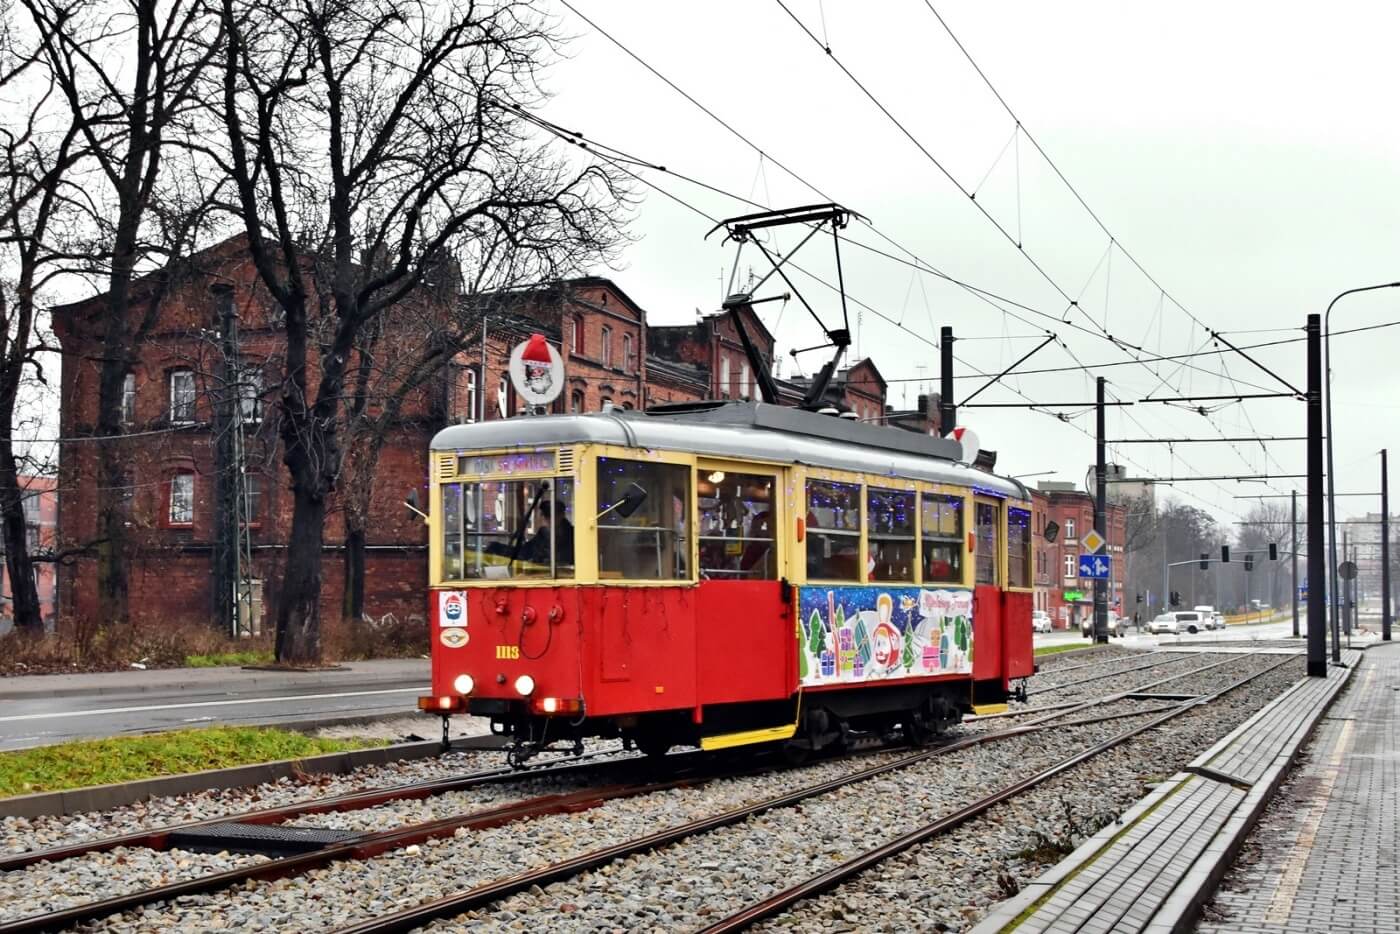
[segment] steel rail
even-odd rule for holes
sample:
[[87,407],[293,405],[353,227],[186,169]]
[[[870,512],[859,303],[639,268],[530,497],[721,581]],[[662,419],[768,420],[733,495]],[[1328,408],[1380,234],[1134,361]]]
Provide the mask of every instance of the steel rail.
[[[504,783],[515,780],[622,768],[617,763],[635,763],[645,760],[636,754],[602,761],[579,762],[575,757],[561,763],[552,761],[526,770],[498,767],[451,778],[430,780],[356,792],[273,807],[132,832],[120,835],[3,856],[0,860],[0,873],[16,870],[41,862],[53,862],[127,846],[162,850],[171,834],[222,823],[272,824],[302,816],[362,809],[398,800],[415,800],[488,784]],[[592,753],[587,757],[612,755],[611,751]]]
[[1028,692],[1028,696],[1053,692],[1067,688],[1129,673],[1136,671],[1149,669],[1190,660],[1189,655],[1195,653],[1181,653],[1178,657],[1172,658],[1159,659],[1151,662],[1087,677],[1047,686]]
[[[980,734],[778,796],[590,852],[543,867],[490,882],[402,910],[335,929],[334,934],[387,934],[412,931],[428,923],[481,907],[536,886],[543,887],[632,855],[651,851],[706,832],[737,824],[754,816],[801,803],[810,798],[939,756],[985,743],[1067,726],[1089,724],[1168,711],[1145,725],[1133,728],[1117,742],[1164,722],[1196,706],[1208,702],[1280,666],[1294,657],[1289,656],[1212,694],[1162,708],[1125,712],[1063,724],[1022,725]],[[1094,746],[1088,753],[1079,753],[1068,766],[1061,762],[1060,771],[1104,750]],[[1251,656],[1238,656],[1199,669],[1203,670]]]
[[1075,754],[1029,777],[1007,786],[952,813],[869,850],[829,870],[753,904],[703,929],[701,934],[715,934],[743,929],[757,921],[773,917],[800,900],[825,892],[890,857],[958,827],[1000,803],[1034,788],[1054,777],[1198,707],[1209,703],[1296,658],[1290,655],[1217,691],[1174,706],[1169,711],[1145,724],[1134,726],[1089,749]]

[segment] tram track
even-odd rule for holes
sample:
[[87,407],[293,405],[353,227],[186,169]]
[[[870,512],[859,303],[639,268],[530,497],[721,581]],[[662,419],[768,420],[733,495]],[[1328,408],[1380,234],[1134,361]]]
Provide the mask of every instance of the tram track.
[[[744,778],[746,772],[698,767],[692,774],[550,794],[473,810],[457,816],[355,835],[352,839],[305,854],[275,859],[2,923],[0,932],[55,930],[187,896],[209,893],[235,886],[302,874],[341,860],[362,860],[464,831],[496,827],[549,814],[562,814],[594,808],[611,801],[700,784],[715,778]],[[572,860],[549,869],[567,876],[625,856],[727,825],[768,810],[790,806],[812,796],[960,750],[1044,730],[1075,727],[1146,716],[1171,717],[1199,701],[1067,719],[1090,708],[1125,700],[1128,691],[1067,705],[1057,711],[1032,710],[1037,720],[970,736],[744,808],[653,835],[646,844],[620,845],[590,855],[602,862]],[[610,774],[646,761],[632,758],[540,768],[524,774],[506,769],[487,770],[467,776],[352,794],[213,819],[10,857],[0,867],[10,869],[128,846],[159,845],[175,830],[250,818],[272,823],[301,816],[353,810],[390,800],[413,799],[494,782],[574,775],[588,771]],[[474,898],[492,901],[516,891],[493,884],[477,889]],[[1246,657],[1236,656],[1153,682],[1164,683]],[[549,873],[529,875],[523,886],[542,885],[557,878]],[[1277,663],[1238,682],[1245,683],[1275,667]],[[366,930],[407,930],[399,927],[370,928]],[[667,757],[685,759],[698,753]]]
[[[336,929],[334,934],[381,934],[410,931],[429,923],[483,907],[529,889],[553,884],[632,856],[664,848],[702,834],[729,827],[771,811],[800,805],[804,801],[932,759],[982,744],[1050,729],[1150,715],[1148,720],[1055,764],[1050,768],[977,801],[956,813],[957,820],[942,818],[890,843],[900,843],[898,849],[883,844],[876,855],[862,854],[859,864],[835,879],[825,872],[812,892],[822,891],[873,863],[963,823],[999,803],[1155,727],[1249,683],[1294,659],[1284,658],[1205,696],[1166,707],[1164,711],[1142,710],[1085,719],[1077,723],[1023,725],[992,733],[980,734],[887,763],[593,851],[509,877],[496,879],[453,895]],[[785,905],[807,896],[809,880],[784,893]],[[782,908],[772,906],[733,922],[741,928]]]

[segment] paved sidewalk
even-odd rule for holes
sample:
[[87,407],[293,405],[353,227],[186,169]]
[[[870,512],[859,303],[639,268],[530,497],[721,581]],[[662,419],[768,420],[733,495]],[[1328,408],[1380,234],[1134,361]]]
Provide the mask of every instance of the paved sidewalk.
[[1355,674],[1351,687],[1323,720],[1311,745],[1308,758],[1247,840],[1245,855],[1229,872],[1197,929],[1202,934],[1331,934],[1335,932],[1400,932],[1400,805],[1400,740],[1400,642],[1369,649]]
[[426,684],[429,676],[429,660],[424,659],[389,659],[344,663],[342,670],[306,672],[252,670],[236,667],[188,668],[0,677],[0,700],[171,692],[220,693],[232,690],[256,690],[261,691],[388,684]]

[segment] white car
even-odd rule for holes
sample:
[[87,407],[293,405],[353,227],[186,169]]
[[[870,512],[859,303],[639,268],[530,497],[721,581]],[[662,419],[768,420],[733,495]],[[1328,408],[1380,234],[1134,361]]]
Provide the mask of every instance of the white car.
[[1050,615],[1045,610],[1033,610],[1031,619],[1032,623],[1032,628],[1034,633],[1049,633],[1053,631],[1053,625]]
[[1206,627],[1201,614],[1194,611],[1175,611],[1161,614],[1154,618],[1149,625],[1149,632],[1155,634],[1178,634],[1184,632],[1194,634]]
[[[1110,609],[1107,613],[1107,631],[1110,636],[1124,636],[1126,625],[1124,619]],[[1081,635],[1085,637],[1093,636],[1093,616],[1091,612],[1081,620]]]
[[1223,615],[1217,612],[1212,615],[1212,621],[1215,629],[1223,630],[1228,626]]

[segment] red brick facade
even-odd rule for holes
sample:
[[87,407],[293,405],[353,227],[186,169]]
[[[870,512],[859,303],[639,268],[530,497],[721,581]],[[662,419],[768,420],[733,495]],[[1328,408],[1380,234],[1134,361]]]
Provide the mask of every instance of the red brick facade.
[[[24,492],[24,507],[30,554],[53,550],[56,538],[58,504],[57,481],[54,477],[22,476],[18,480]],[[36,587],[42,618],[47,627],[54,622],[56,610],[56,574],[54,562],[41,562],[34,565]],[[0,560],[0,632],[8,631],[13,622],[12,593],[6,565]]]
[[[1048,611],[1056,627],[1076,629],[1084,615],[1092,613],[1092,582],[1078,578],[1078,556],[1085,551],[1080,540],[1094,525],[1094,500],[1088,493],[1074,489],[1068,484],[1041,484],[1040,495],[1044,495],[1046,521],[1054,521],[1060,526],[1056,541],[1045,546],[1048,569]],[[1105,551],[1113,560],[1108,599],[1109,609],[1122,615],[1125,562],[1123,546],[1126,534],[1126,509],[1123,505],[1109,503],[1105,521],[1108,528],[1099,530],[1107,540]],[[1067,599],[1066,593],[1080,592],[1083,596],[1079,600]],[[1037,540],[1044,544],[1043,529]]]
[[[265,618],[272,617],[293,505],[274,423],[284,335],[277,309],[245,254],[240,237],[207,250],[177,270],[155,327],[137,347],[127,394],[126,436],[119,442],[126,461],[131,613],[134,620],[205,621],[214,610],[211,571],[216,544],[216,447],[212,405],[224,378],[212,284],[231,285],[240,331],[239,351],[244,373],[259,375],[266,418],[254,412],[242,423],[253,514],[247,527],[257,598]],[[610,280],[586,276],[552,289],[491,297],[484,321],[440,378],[407,401],[374,470],[369,510],[365,613],[376,618],[422,616],[427,575],[425,530],[402,504],[411,489],[424,500],[428,442],[444,424],[510,416],[523,411],[507,376],[510,352],[537,331],[558,349],[565,362],[566,385],[553,411],[596,411],[609,403],[624,409],[713,398],[753,398],[756,382],[728,315],[712,315],[691,326],[648,327],[646,311]],[[91,620],[95,616],[96,445],[70,442],[61,451],[57,548],[79,555],[59,568],[58,615]],[[65,439],[95,434],[103,304],[99,298],[54,309],[54,328],[64,352],[60,422]],[[868,359],[840,372],[828,396],[873,422],[883,419],[885,384]],[[330,616],[341,606],[345,533],[338,500],[328,510],[322,608]],[[481,305],[455,295],[423,295],[412,299],[430,313],[480,314]],[[773,337],[747,308],[745,324],[767,360],[773,354]],[[151,282],[137,283],[132,321],[144,313]],[[391,311],[384,318],[387,342],[396,327],[410,327]],[[313,352],[308,383],[318,379]]]

